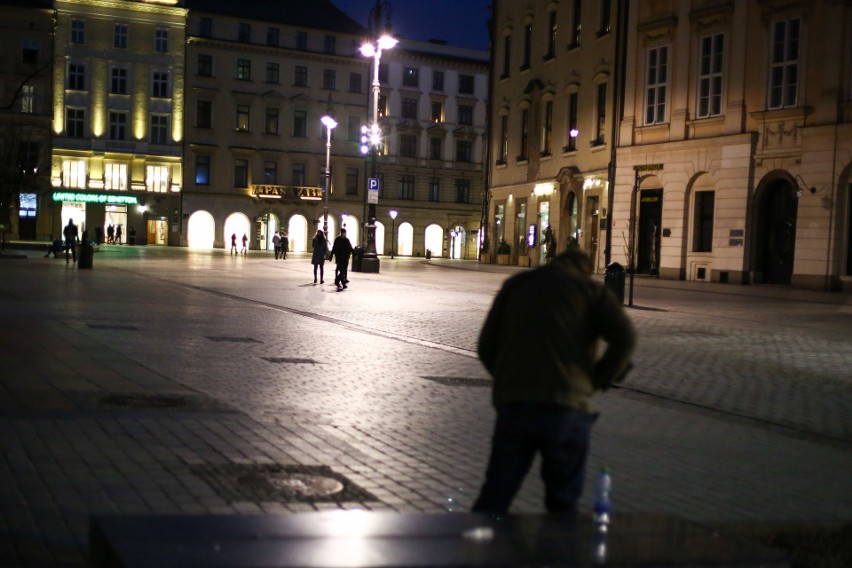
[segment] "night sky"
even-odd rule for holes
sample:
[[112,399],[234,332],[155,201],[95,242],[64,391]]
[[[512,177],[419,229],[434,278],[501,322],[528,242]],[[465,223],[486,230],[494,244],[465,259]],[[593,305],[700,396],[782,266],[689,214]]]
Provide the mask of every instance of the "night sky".
[[[445,40],[451,46],[488,50],[488,24],[491,0],[390,0],[393,30],[396,36],[419,41],[427,41],[431,39]],[[370,9],[375,6],[376,0],[332,0],[337,6],[360,24],[366,26]]]

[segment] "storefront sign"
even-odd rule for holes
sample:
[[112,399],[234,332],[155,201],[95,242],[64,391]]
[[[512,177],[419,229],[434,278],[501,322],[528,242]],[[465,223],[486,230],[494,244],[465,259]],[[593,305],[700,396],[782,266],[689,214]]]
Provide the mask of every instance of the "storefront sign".
[[252,185],[253,194],[258,197],[268,199],[279,199],[287,197],[292,199],[313,200],[322,200],[322,188],[318,187],[294,186],[272,185]]
[[138,204],[138,197],[131,195],[122,195],[102,193],[63,192],[54,192],[52,197],[54,201],[59,202],[103,203],[104,204],[127,204],[134,205]]

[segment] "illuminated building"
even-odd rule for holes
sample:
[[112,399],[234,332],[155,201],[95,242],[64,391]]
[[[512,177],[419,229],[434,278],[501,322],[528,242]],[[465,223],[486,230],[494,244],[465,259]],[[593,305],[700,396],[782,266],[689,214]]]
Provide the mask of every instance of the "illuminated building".
[[[93,239],[98,227],[121,226],[126,243],[131,232],[136,232],[135,244],[180,245],[180,219],[184,117],[184,60],[186,11],[177,0],[55,0],[56,20],[53,74],[53,147],[50,182],[62,200],[71,195],[89,196],[77,201],[56,201],[58,213],[53,228],[57,235],[70,218]],[[135,200],[99,199],[102,195],[129,195]]]

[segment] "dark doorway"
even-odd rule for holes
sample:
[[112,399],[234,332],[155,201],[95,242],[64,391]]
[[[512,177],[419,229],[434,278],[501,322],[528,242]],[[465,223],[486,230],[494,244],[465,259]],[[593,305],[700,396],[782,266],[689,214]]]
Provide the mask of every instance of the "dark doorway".
[[637,266],[637,272],[655,275],[659,274],[660,248],[660,243],[663,191],[662,189],[642,190],[639,196],[640,201],[639,210],[638,237]]
[[793,271],[794,251],[798,199],[795,186],[785,180],[776,180],[768,185],[763,191],[758,211],[757,236],[757,266],[762,276],[757,281],[769,284],[790,284]]

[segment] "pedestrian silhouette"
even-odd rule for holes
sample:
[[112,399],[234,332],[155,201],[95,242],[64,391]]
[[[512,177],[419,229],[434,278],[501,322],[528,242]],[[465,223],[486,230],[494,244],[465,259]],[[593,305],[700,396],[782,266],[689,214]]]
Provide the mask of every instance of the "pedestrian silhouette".
[[[490,457],[483,485],[472,511],[502,515],[507,512],[538,452],[542,458],[541,474],[545,485],[545,508],[551,513],[575,513],[582,492],[591,428],[597,416],[591,405],[591,395],[623,379],[628,370],[635,343],[633,328],[621,305],[610,290],[591,278],[592,260],[579,250],[569,250],[554,258],[551,263],[516,275],[506,281],[494,301],[479,337],[478,352],[480,359],[493,378],[492,402],[497,412]],[[598,359],[595,355],[599,339],[605,340],[606,348]]]
[[353,249],[351,243],[346,236],[346,229],[340,229],[340,235],[335,239],[330,256],[336,261],[335,284],[339,289],[343,288],[347,288],[348,278],[348,265]]
[[241,251],[243,255],[246,255],[247,249],[247,244],[248,238],[245,232],[242,238],[242,247]]
[[231,254],[237,254],[237,238],[236,233],[233,233],[231,237]]
[[324,284],[324,265],[328,249],[328,242],[322,230],[318,230],[312,241],[312,257],[311,261],[313,266],[314,283],[317,284],[317,272],[319,268],[320,280],[320,284]]

